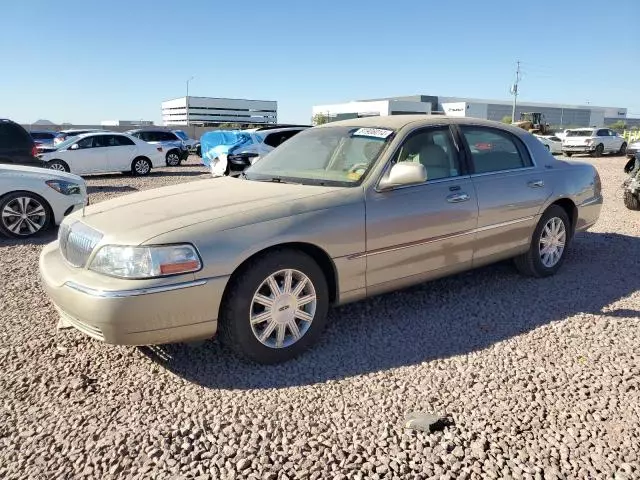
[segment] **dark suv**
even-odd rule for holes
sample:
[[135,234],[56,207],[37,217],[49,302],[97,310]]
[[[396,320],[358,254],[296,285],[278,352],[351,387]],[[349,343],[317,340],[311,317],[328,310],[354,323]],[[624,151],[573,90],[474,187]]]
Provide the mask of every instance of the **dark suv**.
[[180,165],[182,161],[187,159],[189,155],[189,149],[183,140],[172,131],[159,129],[147,128],[139,129],[124,132],[152,144],[161,145],[166,153],[165,158],[167,166],[176,166]]
[[34,141],[28,132],[20,125],[10,120],[0,118],[0,164],[13,164],[40,167],[44,167],[43,162],[37,158],[37,149]]

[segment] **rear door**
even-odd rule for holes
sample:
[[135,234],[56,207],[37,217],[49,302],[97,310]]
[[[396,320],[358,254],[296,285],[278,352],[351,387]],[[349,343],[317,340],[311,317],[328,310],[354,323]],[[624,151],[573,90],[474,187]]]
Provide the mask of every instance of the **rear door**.
[[132,161],[136,152],[136,144],[130,139],[123,135],[105,135],[105,140],[108,157],[108,163],[110,171],[130,171]]
[[0,163],[11,164],[23,164],[27,165],[42,164],[33,155],[34,141],[25,129],[11,121],[0,121]]
[[482,126],[463,125],[459,127],[471,165],[471,177],[478,200],[479,211],[475,249],[473,257],[474,265],[509,257],[515,251],[528,244],[540,210],[552,191],[550,184],[547,180],[548,173],[542,168],[536,166],[523,142],[513,134],[500,129]]
[[604,148],[605,153],[613,149],[612,142],[612,137],[610,137],[608,129],[598,129],[596,132],[597,139],[595,141],[596,147],[600,143],[602,143]]

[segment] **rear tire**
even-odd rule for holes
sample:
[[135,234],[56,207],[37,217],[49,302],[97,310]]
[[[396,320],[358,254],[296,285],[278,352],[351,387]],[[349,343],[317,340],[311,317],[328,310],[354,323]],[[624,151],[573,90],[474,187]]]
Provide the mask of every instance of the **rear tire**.
[[[569,244],[572,237],[572,228],[566,211],[561,207],[557,205],[551,205],[544,213],[540,219],[533,234],[529,250],[525,253],[513,259],[515,264],[520,273],[526,276],[541,278],[555,274],[559,269],[564,261]],[[562,250],[555,261],[549,262],[549,253],[545,254],[546,245],[551,247],[557,243],[556,239],[563,242]],[[554,234],[554,225],[558,225],[558,221],[562,223],[561,229],[564,233],[563,237],[558,231],[558,235]]]
[[640,196],[629,191],[625,190],[623,198],[624,200],[624,205],[630,210],[636,211],[640,210]]
[[181,160],[179,152],[176,150],[170,150],[166,155],[166,165],[170,167],[175,167],[180,165],[181,164]]
[[53,170],[65,172],[69,173],[71,171],[67,163],[61,160],[53,160],[49,162],[47,162],[46,167],[51,169]]
[[596,147],[596,148],[593,153],[593,157],[597,157],[595,158],[601,157],[604,151],[604,147],[603,144],[598,144]]
[[618,155],[624,156],[625,154],[626,156],[627,146],[627,142],[623,143],[618,153]]
[[148,159],[144,157],[138,157],[132,161],[131,171],[132,175],[137,176],[144,176],[148,175],[151,171],[152,165]]
[[[221,341],[242,357],[263,364],[272,364],[287,361],[299,355],[317,340],[326,325],[329,300],[327,281],[320,267],[311,257],[297,250],[289,249],[277,249],[257,258],[232,277],[221,306],[219,328]],[[285,272],[291,272],[288,287]],[[264,304],[273,301],[269,307]]]

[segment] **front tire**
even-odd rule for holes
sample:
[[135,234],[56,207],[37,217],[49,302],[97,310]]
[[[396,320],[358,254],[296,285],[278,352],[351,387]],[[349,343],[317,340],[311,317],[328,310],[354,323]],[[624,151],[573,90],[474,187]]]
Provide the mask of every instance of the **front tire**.
[[70,169],[68,165],[64,161],[60,160],[54,160],[47,163],[47,168],[58,171],[70,173]]
[[28,238],[39,234],[48,228],[52,220],[52,215],[50,206],[44,199],[37,195],[30,192],[15,192],[4,196],[0,200],[0,232],[9,237],[14,238]]
[[593,156],[597,158],[602,156],[602,155],[604,151],[604,145],[599,143],[593,153]]
[[143,157],[137,157],[132,163],[131,169],[131,173],[135,176],[145,176],[149,174],[151,170],[152,166],[151,162],[147,159]]
[[565,259],[567,248],[572,236],[571,225],[566,211],[558,205],[552,205],[545,212],[540,219],[533,234],[529,250],[514,259],[517,268],[523,275],[541,278],[553,275],[558,271]]
[[632,193],[631,191],[625,190],[623,198],[625,207],[631,210],[637,211],[640,210],[640,197],[636,194]]
[[166,165],[170,167],[175,167],[180,165],[181,163],[181,159],[179,154],[177,150],[172,150],[167,153],[166,158]]
[[317,340],[326,324],[329,301],[327,281],[320,267],[311,257],[297,250],[283,249],[270,252],[253,261],[232,278],[220,311],[220,339],[241,356],[262,364],[272,364],[287,361],[299,355]]

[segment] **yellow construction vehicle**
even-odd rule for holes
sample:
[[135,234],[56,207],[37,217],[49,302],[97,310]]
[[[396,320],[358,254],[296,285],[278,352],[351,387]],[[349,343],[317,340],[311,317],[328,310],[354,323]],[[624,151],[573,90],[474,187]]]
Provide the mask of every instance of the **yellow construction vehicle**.
[[520,121],[512,122],[512,124],[528,131],[531,133],[542,135],[546,135],[551,134],[549,124],[545,122],[543,114],[539,112],[524,112],[520,114]]

